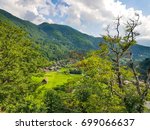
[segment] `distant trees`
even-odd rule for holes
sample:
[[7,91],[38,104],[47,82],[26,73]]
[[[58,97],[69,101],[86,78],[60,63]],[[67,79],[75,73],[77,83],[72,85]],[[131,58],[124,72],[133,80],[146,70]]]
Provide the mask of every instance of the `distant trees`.
[[148,71],[150,68],[150,58],[146,58],[146,59],[140,62],[139,65],[139,72],[141,73],[140,77],[141,79],[145,79],[146,80],[148,75]]

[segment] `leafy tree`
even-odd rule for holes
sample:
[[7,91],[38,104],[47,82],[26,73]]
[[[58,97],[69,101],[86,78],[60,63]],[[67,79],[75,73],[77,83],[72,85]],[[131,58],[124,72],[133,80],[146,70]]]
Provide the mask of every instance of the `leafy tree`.
[[74,94],[69,92],[69,93],[65,90],[67,90],[66,87],[67,86],[59,86],[58,88],[46,91],[44,95],[44,99],[43,99],[46,109],[45,111],[51,113],[58,113],[62,112],[60,113],[71,112],[80,112],[79,109],[78,105],[78,101],[77,101],[75,97],[74,99]]
[[[32,41],[28,38],[26,32],[22,31],[23,30],[19,28],[11,25],[11,24],[0,21],[0,73],[0,105],[1,111],[14,112],[15,112],[16,107],[22,104],[23,103],[25,103],[25,99],[27,95],[34,91],[36,86],[32,83],[31,77],[35,74],[39,72],[40,72],[40,68],[43,67],[44,64],[46,60],[43,59],[38,51],[36,51],[36,47]],[[18,110],[17,112],[21,111],[22,110]]]

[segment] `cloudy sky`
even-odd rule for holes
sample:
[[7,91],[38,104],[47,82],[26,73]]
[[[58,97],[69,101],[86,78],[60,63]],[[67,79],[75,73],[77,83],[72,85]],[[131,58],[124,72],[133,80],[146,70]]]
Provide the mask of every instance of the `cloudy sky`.
[[142,25],[138,27],[138,30],[141,34],[138,39],[138,42],[141,44],[150,46],[150,1],[148,0],[0,0],[0,8],[5,10],[20,18],[31,21],[32,22],[36,24],[39,24],[43,22],[62,24],[68,25],[85,33],[95,36],[100,36],[100,34],[103,34],[106,27],[111,22],[119,15],[120,16],[124,16],[124,19],[131,18],[134,16],[135,12],[139,14]]

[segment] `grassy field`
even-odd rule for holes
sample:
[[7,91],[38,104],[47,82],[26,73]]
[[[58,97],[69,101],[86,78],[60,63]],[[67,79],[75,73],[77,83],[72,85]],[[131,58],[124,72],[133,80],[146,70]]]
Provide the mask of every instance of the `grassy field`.
[[47,78],[48,79],[48,83],[43,85],[41,84],[38,89],[50,89],[58,86],[59,85],[63,85],[63,84],[68,82],[70,80],[75,78],[79,78],[82,76],[78,74],[66,74],[64,73],[65,69],[62,69],[58,71],[54,71],[48,72],[43,76],[45,77],[33,77],[33,80],[38,83],[41,83],[44,78]]
[[[74,79],[79,78],[83,75],[79,74],[65,74],[64,71],[68,70],[64,68],[62,68],[62,69],[58,71],[54,71],[46,72],[44,76],[42,77],[32,77],[32,80],[40,85],[38,86],[40,87],[38,87],[33,95],[34,95],[34,102],[36,102],[36,104],[39,104],[39,108],[40,106],[43,102],[43,100],[45,93],[48,89],[52,89],[58,86],[63,85],[63,84],[69,82],[67,81]],[[41,85],[43,84],[41,83],[44,78],[47,78],[48,79],[48,83],[46,84]],[[30,98],[29,96],[28,98]]]

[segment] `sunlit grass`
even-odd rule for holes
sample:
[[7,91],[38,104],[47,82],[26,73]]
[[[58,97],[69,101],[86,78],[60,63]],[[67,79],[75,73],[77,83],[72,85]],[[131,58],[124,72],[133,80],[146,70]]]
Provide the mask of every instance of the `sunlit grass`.
[[[40,84],[40,87],[39,85],[38,90],[41,89],[49,89],[54,88],[58,86],[63,85],[63,84],[68,82],[68,81],[76,78],[80,78],[82,76],[79,74],[65,74],[64,72],[66,69],[65,68],[58,71],[54,71],[48,72],[43,76],[45,77],[33,77],[33,79],[35,82]],[[42,84],[42,80],[44,79],[47,78],[48,80],[49,81],[45,84]]]

